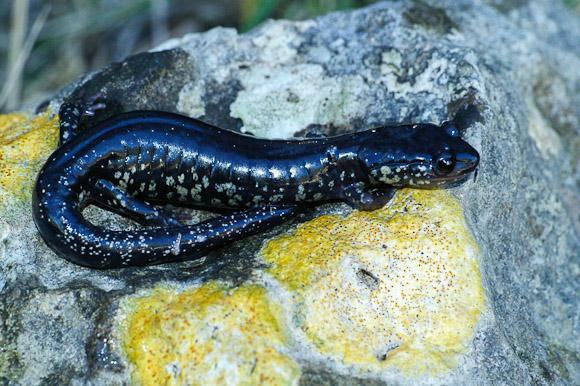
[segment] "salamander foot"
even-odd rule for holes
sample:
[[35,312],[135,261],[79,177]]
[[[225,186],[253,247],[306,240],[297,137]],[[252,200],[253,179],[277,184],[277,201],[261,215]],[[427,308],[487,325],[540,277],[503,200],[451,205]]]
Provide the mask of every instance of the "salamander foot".
[[379,188],[366,188],[360,185],[351,185],[344,188],[343,192],[345,201],[352,207],[359,210],[368,211],[379,209],[388,203],[392,198],[396,190],[397,189],[389,187]]

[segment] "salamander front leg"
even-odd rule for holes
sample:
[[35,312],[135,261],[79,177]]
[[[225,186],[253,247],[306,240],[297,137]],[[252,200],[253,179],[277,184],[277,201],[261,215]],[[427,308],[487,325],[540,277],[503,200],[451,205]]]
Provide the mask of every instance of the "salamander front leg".
[[101,179],[96,182],[94,193],[90,196],[91,200],[97,203],[97,205],[133,220],[144,226],[155,226],[162,227],[181,226],[182,224],[167,213],[161,209],[157,209],[152,205],[144,201],[134,198],[118,187],[106,180]]
[[379,209],[388,203],[392,198],[396,190],[395,188],[386,187],[380,188],[368,188],[361,184],[354,184],[345,187],[343,190],[343,195],[346,202],[355,209],[367,211]]
[[78,103],[68,103],[66,102],[61,105],[59,112],[60,130],[60,134],[59,145],[62,145],[72,139],[76,134],[78,130],[80,124],[82,108],[82,105]]
[[98,95],[90,100],[88,103],[68,102],[64,102],[61,106],[59,110],[60,131],[59,146],[69,141],[80,132],[80,128],[81,118],[84,116],[94,116],[97,111],[105,109],[108,106],[102,101],[102,96]]

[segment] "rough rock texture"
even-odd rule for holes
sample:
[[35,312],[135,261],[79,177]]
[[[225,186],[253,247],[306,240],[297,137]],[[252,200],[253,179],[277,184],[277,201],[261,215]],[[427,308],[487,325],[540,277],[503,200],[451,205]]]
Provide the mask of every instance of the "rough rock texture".
[[[580,120],[580,21],[562,6],[548,1],[402,1],[386,2],[355,12],[333,14],[309,22],[270,22],[245,36],[224,28],[168,42],[154,52],[137,55],[72,84],[46,106],[53,110],[65,95],[83,99],[99,92],[118,102],[118,110],[153,108],[181,112],[221,126],[266,137],[289,137],[310,130],[333,133],[362,129],[390,122],[439,121],[455,116],[466,122],[463,136],[481,152],[482,161],[477,182],[456,190],[473,233],[481,248],[480,264],[488,307],[463,360],[443,374],[414,376],[397,372],[367,373],[341,369],[321,359],[295,358],[301,367],[301,384],[406,384],[580,384],[579,248]],[[192,263],[138,269],[95,271],[74,266],[53,255],[36,234],[26,198],[16,197],[0,209],[0,384],[79,384],[130,383],[130,367],[115,331],[124,300],[164,282],[184,287],[215,279],[235,287],[252,280],[263,263],[256,257],[263,241],[293,227],[289,225],[211,253],[212,263],[199,267]],[[320,213],[347,211],[341,204],[320,209]],[[480,116],[463,112],[466,103],[476,106]]]

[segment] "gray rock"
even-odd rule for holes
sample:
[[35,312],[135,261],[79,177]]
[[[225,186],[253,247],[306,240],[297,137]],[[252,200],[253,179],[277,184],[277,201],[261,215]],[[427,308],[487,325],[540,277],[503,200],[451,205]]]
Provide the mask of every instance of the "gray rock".
[[[64,97],[85,98],[100,92],[118,103],[117,110],[158,109],[181,112],[223,127],[266,137],[290,137],[313,129],[331,134],[368,128],[391,122],[441,121],[455,116],[468,119],[463,136],[481,152],[482,161],[477,182],[457,191],[473,233],[484,251],[481,266],[489,309],[488,322],[476,332],[469,355],[449,376],[421,381],[430,384],[580,384],[579,268],[580,233],[580,23],[577,16],[551,1],[408,1],[383,2],[362,10],[331,14],[310,22],[272,21],[245,35],[220,28],[170,41],[150,53],[139,54],[70,85],[50,102],[54,108]],[[120,300],[160,282],[190,283],[195,279],[220,278],[242,284],[259,264],[254,257],[264,239],[285,231],[284,227],[210,254],[211,263],[199,267],[192,263],[113,271],[94,271],[74,266],[54,256],[38,237],[25,204],[1,213],[2,243],[0,265],[0,384],[128,383],[130,374],[118,348],[110,343],[114,317]],[[304,367],[303,384],[382,384],[381,380],[346,376],[312,364]],[[471,103],[481,115],[473,118],[463,111]],[[391,384],[411,382],[390,377]],[[345,210],[339,206],[324,210]]]

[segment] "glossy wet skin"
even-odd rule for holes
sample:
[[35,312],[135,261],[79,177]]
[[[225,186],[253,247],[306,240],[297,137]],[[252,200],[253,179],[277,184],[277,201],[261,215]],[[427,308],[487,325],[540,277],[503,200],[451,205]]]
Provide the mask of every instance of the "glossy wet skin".
[[[377,186],[429,188],[448,188],[464,182],[477,169],[479,162],[479,155],[477,151],[460,137],[459,130],[449,121],[440,126],[431,124],[421,124],[393,127],[376,128],[374,133],[364,140],[365,147],[360,156],[371,177],[371,184]],[[376,139],[375,135],[380,136],[383,140]]]
[[[218,247],[282,223],[306,206],[328,201],[342,200],[358,210],[373,210],[386,205],[398,187],[443,188],[460,183],[476,169],[479,159],[477,151],[459,137],[459,132],[449,123],[440,126],[429,124],[390,126],[327,138],[295,140],[265,140],[218,128],[184,116],[154,111],[133,112],[119,115],[79,133],[82,106],[66,103],[61,109],[61,147],[53,153],[39,174],[33,194],[33,215],[42,237],[57,254],[77,264],[97,268],[112,268],[197,259]],[[129,231],[111,231],[89,224],[82,215],[82,209],[91,203],[157,229]],[[198,224],[185,226],[155,204],[168,204],[232,211],[232,214]]]

